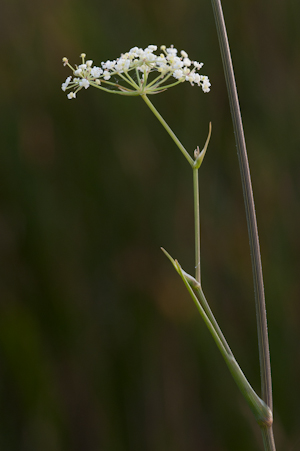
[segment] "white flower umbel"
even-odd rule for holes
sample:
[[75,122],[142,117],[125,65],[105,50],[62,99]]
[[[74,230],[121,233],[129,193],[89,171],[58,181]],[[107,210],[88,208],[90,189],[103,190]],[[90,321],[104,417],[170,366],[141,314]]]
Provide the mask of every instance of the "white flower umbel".
[[[63,63],[69,67],[73,73],[73,77],[69,76],[61,86],[63,91],[72,90],[67,96],[69,99],[76,98],[77,92],[83,88],[87,89],[90,86],[109,92],[124,95],[134,96],[152,94],[156,94],[185,81],[189,81],[192,86],[195,84],[202,87],[203,92],[209,92],[211,85],[207,76],[201,75],[197,72],[202,68],[203,64],[196,61],[192,61],[184,50],[180,51],[180,57],[177,49],[172,46],[168,48],[161,46],[161,53],[156,55],[157,46],[153,45],[149,45],[145,49],[134,47],[115,60],[108,60],[105,62],[101,62],[99,66],[93,66],[93,60],[85,60],[86,55],[82,52],[81,57],[82,61],[80,65],[73,67],[70,65],[67,58],[63,58]],[[176,80],[171,83],[171,76]],[[157,75],[152,75],[157,71]]]

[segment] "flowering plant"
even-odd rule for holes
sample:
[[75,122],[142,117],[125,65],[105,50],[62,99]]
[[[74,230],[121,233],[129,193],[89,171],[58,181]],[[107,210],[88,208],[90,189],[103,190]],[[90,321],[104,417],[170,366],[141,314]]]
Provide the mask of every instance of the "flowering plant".
[[[62,85],[62,90],[76,89],[67,95],[68,99],[76,98],[77,92],[83,88],[87,89],[90,85],[108,92],[133,96],[144,94],[156,94],[165,90],[182,82],[187,81],[193,86],[195,84],[202,87],[203,92],[209,92],[211,85],[207,76],[199,74],[197,71],[201,69],[203,64],[196,61],[191,61],[186,52],[182,50],[178,57],[178,50],[172,46],[168,48],[161,46],[162,53],[158,55],[154,53],[157,49],[157,45],[150,45],[144,49],[136,47],[134,47],[115,60],[102,62],[100,66],[94,66],[92,60],[85,60],[86,56],[83,52],[81,55],[82,63],[74,69],[69,63],[66,57],[63,58],[63,63],[69,67],[73,72],[73,79],[70,75]],[[150,80],[149,75],[158,72],[158,75]],[[120,78],[120,82],[112,82],[116,77]],[[171,77],[175,78],[177,81],[169,83]]]
[[[192,156],[188,152],[148,98],[147,94],[156,94],[185,81],[189,82],[192,86],[197,85],[206,93],[210,91],[210,81],[206,75],[200,75],[198,71],[202,68],[203,63],[190,60],[187,53],[182,50],[179,57],[177,48],[161,46],[162,53],[158,55],[154,53],[158,46],[150,45],[144,49],[135,47],[123,54],[115,60],[103,62],[98,66],[94,66],[92,60],[85,60],[86,54],[81,54],[82,63],[73,69],[65,56],[62,62],[72,70],[74,76],[68,76],[62,87],[62,91],[71,90],[67,95],[68,99],[76,98],[77,92],[84,88],[92,86],[107,92],[130,96],[141,96],[145,102],[169,134],[189,163],[193,171],[194,214],[195,226],[195,277],[188,274],[182,269],[178,261],[173,259],[163,248],[165,253],[182,279],[186,287],[223,357],[234,379],[252,411],[262,431],[266,451],[275,451],[275,446],[272,427],[273,418],[272,413],[272,397],[270,367],[261,266],[255,212],[249,171],[240,113],[232,66],[226,34],[223,28],[220,32],[220,39],[227,82],[229,86],[229,96],[240,161],[250,241],[253,258],[253,264],[257,294],[257,307],[258,331],[263,394],[261,399],[253,389],[238,364],[211,310],[202,290],[200,260],[200,216],[199,193],[199,169],[202,163],[210,140],[211,128],[210,123],[208,136],[202,151],[197,147]],[[217,24],[224,23],[220,9],[216,13]]]

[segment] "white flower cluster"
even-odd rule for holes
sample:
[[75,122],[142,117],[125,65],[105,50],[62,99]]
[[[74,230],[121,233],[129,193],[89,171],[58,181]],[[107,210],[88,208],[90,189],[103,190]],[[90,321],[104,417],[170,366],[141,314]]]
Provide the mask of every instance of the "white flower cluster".
[[[172,46],[168,48],[161,46],[162,53],[158,55],[154,53],[158,47],[154,45],[150,45],[144,49],[136,47],[121,55],[118,59],[101,63],[101,67],[93,66],[93,61],[89,60],[85,61],[86,54],[81,54],[82,64],[73,68],[69,63],[67,58],[63,58],[63,63],[71,68],[73,72],[73,77],[70,75],[62,85],[62,90],[65,91],[71,89],[75,89],[66,96],[71,99],[76,97],[77,92],[83,88],[87,89],[90,85],[106,91],[126,95],[132,95],[155,94],[163,91],[182,82],[187,81],[193,86],[195,84],[202,88],[205,93],[210,91],[210,82],[207,76],[198,74],[198,70],[202,69],[203,63],[191,60],[183,49],[178,57],[178,50]],[[159,74],[150,80],[149,75],[155,71]],[[176,82],[166,83],[171,76],[175,78]],[[108,81],[114,79],[118,76],[119,82]]]

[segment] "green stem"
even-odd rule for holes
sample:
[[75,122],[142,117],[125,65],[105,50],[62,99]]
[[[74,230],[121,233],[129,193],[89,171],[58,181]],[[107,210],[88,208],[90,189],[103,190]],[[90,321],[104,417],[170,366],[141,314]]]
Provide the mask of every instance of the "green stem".
[[[161,83],[158,83],[159,86],[161,84],[161,87],[157,88],[160,89],[167,89],[171,87],[177,86],[178,84],[182,83],[182,80],[179,80],[175,82],[168,85],[163,85]],[[164,78],[167,79],[167,78],[168,77]],[[164,82],[166,81],[164,80],[163,80]]]
[[126,76],[127,76],[130,81],[133,87],[134,86],[137,91],[140,87],[133,79],[130,75],[129,72],[124,72]]
[[193,168],[193,181],[194,203],[194,211],[195,233],[195,277],[201,287],[201,278],[200,255],[200,216],[199,193],[199,179],[198,168]]
[[218,335],[227,353],[228,354],[233,355],[231,350],[219,326],[211,310],[203,292],[201,287],[195,287],[195,290],[197,294],[197,296],[201,304],[201,305],[210,321],[215,331]]
[[[120,91],[122,90],[116,91],[112,89],[105,88],[101,85],[97,85],[97,84],[92,82],[89,84],[94,87],[101,90],[109,93],[122,95],[133,96],[139,96],[139,93],[136,91],[126,90],[128,91]],[[125,89],[119,85],[115,84],[113,85],[117,87],[120,86],[121,89]]]
[[141,88],[141,82],[139,72],[137,68],[135,68],[135,71],[138,83],[139,88]]
[[[151,87],[157,83],[158,84],[160,79],[163,79],[164,81],[164,76],[161,74],[158,76],[153,80],[151,81],[153,82],[148,83],[147,88]],[[170,74],[168,77],[169,79]]]
[[118,76],[121,78],[127,83],[135,89],[139,89],[139,87],[134,81],[128,74],[129,73],[125,72],[123,73],[127,76],[125,76],[121,73],[118,73]]
[[178,139],[174,133],[154,106],[148,98],[146,94],[144,94],[140,96],[142,97],[142,98],[160,122],[171,137],[177,146],[183,154],[188,161],[191,166],[193,167],[194,161],[180,141]]
[[[200,216],[199,193],[199,180],[198,171],[204,157],[210,137],[211,131],[211,123],[210,125],[209,134],[204,148],[198,159],[194,161],[190,156],[184,147],[145,94],[142,94],[142,98],[164,127],[193,168],[194,213],[195,227],[195,262],[196,264],[195,279],[183,272],[178,262],[173,260],[166,251],[164,251],[182,278],[200,313],[212,335],[231,373],[239,388],[249,405],[263,433],[264,444],[271,444],[273,435],[271,426],[273,421],[272,412],[266,403],[258,396],[249,383],[234,357],[217,323],[207,302],[201,287],[200,248]],[[189,284],[192,283],[199,297],[197,297]],[[276,449],[267,447],[268,450]]]

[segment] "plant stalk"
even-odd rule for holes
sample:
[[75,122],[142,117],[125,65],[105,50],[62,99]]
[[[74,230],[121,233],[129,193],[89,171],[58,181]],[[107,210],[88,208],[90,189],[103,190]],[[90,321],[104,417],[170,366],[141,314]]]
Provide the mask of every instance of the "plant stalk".
[[[262,268],[257,225],[252,187],[244,133],[235,79],[226,28],[221,4],[220,0],[212,0],[212,4],[216,25],[226,81],[237,149],[241,176],[249,237],[256,306],[256,312],[261,380],[262,398],[272,411],[273,407],[272,392],[271,370],[269,350],[269,345],[264,290]],[[263,434],[265,449],[269,451],[275,451],[275,445],[272,431],[262,430]]]
[[261,428],[263,440],[265,450],[272,450],[270,451],[276,450],[274,438],[273,431],[272,427],[266,428],[268,427],[263,427]]
[[201,288],[201,277],[200,254],[200,215],[199,192],[199,168],[193,168],[193,181],[194,203],[194,211],[195,233],[195,277]]
[[157,110],[149,99],[146,94],[144,94],[140,96],[142,97],[142,98],[160,122],[171,137],[191,166],[193,166],[194,162],[194,161],[185,148],[179,140],[166,122]]

